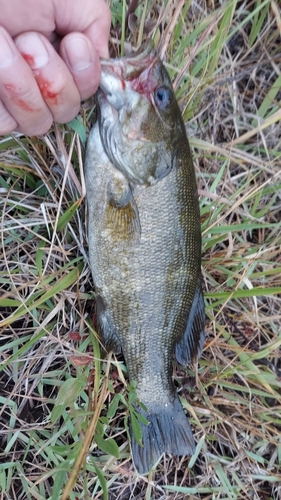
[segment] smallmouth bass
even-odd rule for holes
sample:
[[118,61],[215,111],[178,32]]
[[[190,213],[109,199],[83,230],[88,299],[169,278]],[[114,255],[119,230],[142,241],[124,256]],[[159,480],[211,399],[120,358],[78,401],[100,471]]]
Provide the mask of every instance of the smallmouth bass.
[[174,455],[191,455],[195,448],[193,435],[172,381],[172,363],[174,352],[179,363],[185,365],[197,359],[203,349],[205,316],[201,282],[201,235],[199,206],[194,168],[184,124],[170,79],[150,41],[136,53],[127,57],[101,61],[102,75],[98,96],[99,117],[90,134],[86,150],[85,175],[87,192],[89,257],[96,293],[97,327],[107,350],[123,351],[130,382],[135,382],[137,396],[147,409],[135,408],[149,421],[148,425],[141,424],[143,446],[138,445],[131,431],[131,444],[134,463],[139,473],[146,474],[165,451]]

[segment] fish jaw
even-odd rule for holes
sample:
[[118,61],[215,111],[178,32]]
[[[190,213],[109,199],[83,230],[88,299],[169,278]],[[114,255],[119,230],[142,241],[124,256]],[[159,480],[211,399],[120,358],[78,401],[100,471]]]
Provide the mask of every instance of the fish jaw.
[[134,68],[134,72],[132,77],[127,77],[128,67],[130,65],[125,64],[123,60],[123,65],[107,65],[102,64],[101,79],[100,86],[106,95],[111,104],[118,110],[126,103],[126,95],[130,90],[139,94],[143,94],[149,99],[150,99],[158,84],[159,80],[157,76],[157,60],[153,60],[149,65],[150,66]]
[[110,104],[118,111],[130,101],[130,108],[134,108],[138,103],[140,95],[144,95],[150,102],[156,88],[159,84],[159,73],[161,65],[155,51],[152,41],[148,41],[144,47],[130,56],[113,60],[101,59],[101,78],[100,87]]
[[101,87],[106,94],[112,101],[116,100],[117,109],[119,109],[119,103],[114,94],[130,89],[134,90],[139,93],[145,93],[147,96],[154,91],[159,82],[158,76],[155,72],[155,68],[159,67],[159,61],[152,41],[148,40],[146,44],[137,51],[126,57],[114,59],[114,60],[101,59]]
[[[124,107],[128,107],[128,103],[130,103],[130,108],[133,109],[140,105],[140,96],[143,95],[150,101],[159,82],[158,67],[158,60],[154,57],[146,56],[139,64],[138,60],[135,64],[134,59],[128,60],[119,59],[113,64],[109,61],[105,60],[101,62],[101,75],[100,88],[103,94],[114,110],[119,111]],[[102,100],[98,103],[102,105]],[[116,112],[114,117],[117,117]]]

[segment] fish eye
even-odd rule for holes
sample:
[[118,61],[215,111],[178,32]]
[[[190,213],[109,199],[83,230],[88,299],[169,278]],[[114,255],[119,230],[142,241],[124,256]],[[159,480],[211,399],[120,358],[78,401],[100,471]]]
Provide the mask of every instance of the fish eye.
[[156,88],[154,95],[155,97],[155,101],[158,106],[163,109],[168,108],[171,103],[173,99],[173,95],[171,90],[167,87],[163,86]]

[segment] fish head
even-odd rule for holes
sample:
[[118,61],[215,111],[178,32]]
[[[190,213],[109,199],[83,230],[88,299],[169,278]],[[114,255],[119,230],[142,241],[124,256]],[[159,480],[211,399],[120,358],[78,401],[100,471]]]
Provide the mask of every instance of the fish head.
[[151,41],[149,42],[137,52],[130,56],[117,59],[101,60],[102,73],[98,100],[100,111],[100,133],[105,151],[111,161],[131,182],[136,183],[150,185],[158,181],[170,172],[182,135],[185,134],[185,129],[170,79],[164,66],[157,54]]

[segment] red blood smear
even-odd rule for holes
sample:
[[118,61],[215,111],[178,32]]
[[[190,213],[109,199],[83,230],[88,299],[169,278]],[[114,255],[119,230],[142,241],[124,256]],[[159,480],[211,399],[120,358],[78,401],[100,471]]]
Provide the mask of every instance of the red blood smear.
[[41,75],[36,75],[36,80],[43,98],[46,100],[53,100],[52,104],[58,104],[58,98],[59,92],[53,92],[52,89],[52,82],[48,80]]
[[29,54],[25,53],[21,53],[22,57],[24,58],[31,68],[35,68],[36,66],[35,60],[33,56]]
[[141,73],[138,77],[132,78],[131,82],[132,88],[136,91],[141,94],[145,94],[148,97],[153,93],[158,84],[158,81],[155,75],[154,66],[151,66]]
[[23,110],[28,111],[35,111],[34,107],[33,107],[26,102],[22,99],[19,99],[19,97],[16,101],[17,103]]
[[36,109],[33,107],[27,102],[22,99],[18,97],[18,92],[15,86],[11,84],[5,84],[5,87],[9,92],[14,102],[22,109],[26,111],[33,111]]
[[150,86],[148,81],[143,81],[138,78],[137,78],[132,81],[132,85],[133,89],[139,93],[148,95],[149,93],[150,95]]

